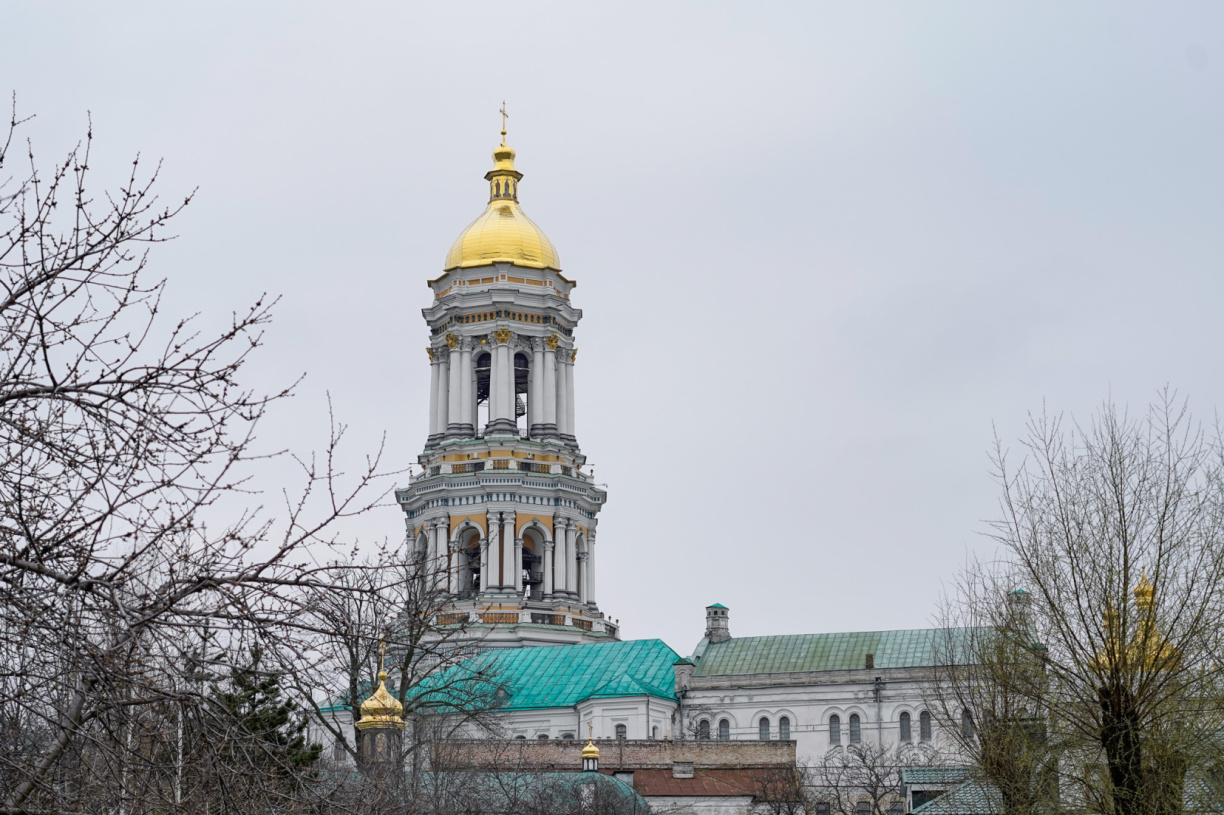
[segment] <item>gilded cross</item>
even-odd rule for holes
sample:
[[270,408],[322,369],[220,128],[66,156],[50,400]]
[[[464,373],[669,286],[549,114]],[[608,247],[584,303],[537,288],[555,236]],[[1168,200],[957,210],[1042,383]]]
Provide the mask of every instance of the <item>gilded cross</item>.
[[385,662],[386,646],[385,637],[380,640],[380,672],[385,671]]
[[588,720],[588,725],[589,741],[593,741],[593,720]]
[[502,118],[502,130],[501,128],[502,135],[506,135],[506,120],[508,117],[508,113],[506,110],[506,104],[504,100],[503,101],[500,110]]

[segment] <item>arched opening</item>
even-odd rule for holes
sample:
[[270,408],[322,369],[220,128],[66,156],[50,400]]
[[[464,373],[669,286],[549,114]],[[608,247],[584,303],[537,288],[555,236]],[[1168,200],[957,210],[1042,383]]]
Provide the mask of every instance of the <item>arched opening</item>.
[[829,744],[840,744],[841,737],[840,726],[840,718],[836,713],[829,717]]
[[786,741],[790,740],[790,719],[786,716],[781,716],[778,722],[778,734],[779,740]]
[[475,596],[480,591],[481,557],[479,541],[480,537],[478,529],[469,529],[462,532],[460,538],[457,590],[459,598],[463,599]]
[[658,738],[659,730],[658,726],[653,726],[651,733],[651,740],[657,740]]
[[729,741],[730,737],[730,727],[729,720],[724,718],[719,720],[718,725],[718,739],[722,741]]
[[489,420],[490,410],[490,390],[491,356],[488,352],[482,352],[476,358],[474,362],[476,406],[476,414],[474,421],[479,434],[483,435],[484,429]]
[[525,598],[532,600],[543,600],[543,558],[544,546],[542,533],[536,528],[529,527],[524,529],[522,536],[523,541],[522,558],[522,578]]
[[709,720],[702,719],[698,724],[697,733],[697,738],[700,740],[708,740],[710,737],[710,724]]
[[850,714],[849,721],[849,742],[852,744],[857,744],[861,742],[861,721],[858,713]]
[[547,740],[549,739],[549,735],[545,733],[542,733],[537,736],[538,741],[539,740]]
[[920,730],[920,741],[925,742],[929,742],[932,737],[932,732],[931,717],[930,713],[926,711],[922,711],[919,718]]
[[901,743],[910,743],[912,740],[911,725],[911,715],[907,712],[901,712],[899,719],[899,735]]
[[423,564],[427,561],[429,554],[429,543],[427,535],[423,530],[417,537],[413,545],[411,556],[412,563]]
[[520,437],[528,437],[528,410],[530,367],[530,361],[524,353],[516,353],[513,359],[514,391],[514,416]]
[[627,726],[624,724],[617,724],[615,727],[615,735],[617,740],[627,740]]
[[962,737],[967,742],[972,741],[975,737],[975,726],[973,717],[970,711],[966,709],[962,711],[961,722]]
[[770,740],[770,720],[766,717],[761,717],[758,723],[758,736],[759,740],[764,741]]

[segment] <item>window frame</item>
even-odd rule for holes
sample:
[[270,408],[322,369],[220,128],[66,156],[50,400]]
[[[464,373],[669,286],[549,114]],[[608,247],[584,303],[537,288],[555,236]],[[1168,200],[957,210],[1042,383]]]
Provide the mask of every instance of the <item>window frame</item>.
[[767,716],[761,716],[758,722],[758,740],[763,741],[771,741],[771,722]]
[[912,715],[907,711],[902,711],[899,716],[899,740],[901,743],[908,744],[912,743]]
[[829,744],[841,745],[841,717],[837,714],[831,714],[828,721]]
[[784,715],[779,717],[778,722],[778,741],[787,741],[791,740],[790,728],[791,720],[789,716]]
[[860,744],[862,740],[861,727],[861,716],[857,713],[851,713],[848,718],[849,744]]

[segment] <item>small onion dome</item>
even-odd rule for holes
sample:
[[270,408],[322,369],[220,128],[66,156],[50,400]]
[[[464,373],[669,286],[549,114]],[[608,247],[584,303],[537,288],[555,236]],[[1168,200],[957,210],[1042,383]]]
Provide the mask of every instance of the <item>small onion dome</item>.
[[1137,584],[1133,590],[1137,607],[1146,612],[1152,608],[1154,601],[1154,585],[1147,579],[1145,568],[1141,573],[1141,581]]
[[387,678],[386,670],[380,670],[378,675],[379,685],[372,695],[363,702],[360,707],[361,718],[356,725],[360,730],[372,727],[388,727],[403,728],[405,724],[403,720],[403,705],[387,690],[385,682]]
[[593,739],[589,739],[588,744],[584,746],[581,752],[581,758],[586,759],[591,758],[598,759],[600,754],[599,748],[593,744]]

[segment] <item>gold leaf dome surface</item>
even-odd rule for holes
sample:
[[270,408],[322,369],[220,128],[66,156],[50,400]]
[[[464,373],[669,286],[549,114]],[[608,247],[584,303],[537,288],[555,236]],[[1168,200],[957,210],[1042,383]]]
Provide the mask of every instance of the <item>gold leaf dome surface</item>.
[[443,271],[489,265],[500,262],[531,268],[561,270],[558,253],[543,231],[522,211],[517,199],[518,183],[522,176],[514,167],[515,152],[503,140],[493,153],[494,167],[485,177],[490,182],[490,198],[486,210],[460,234],[448,252]]
[[403,705],[387,690],[385,682],[388,675],[384,669],[378,673],[379,685],[375,692],[360,705],[361,718],[358,723],[358,727],[389,723],[402,726],[403,720]]

